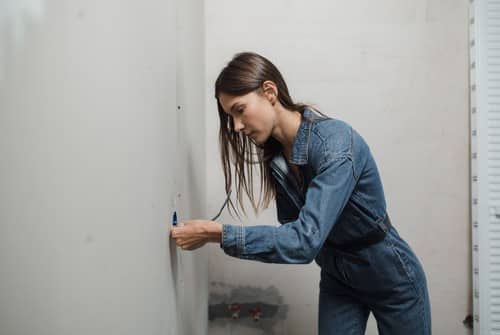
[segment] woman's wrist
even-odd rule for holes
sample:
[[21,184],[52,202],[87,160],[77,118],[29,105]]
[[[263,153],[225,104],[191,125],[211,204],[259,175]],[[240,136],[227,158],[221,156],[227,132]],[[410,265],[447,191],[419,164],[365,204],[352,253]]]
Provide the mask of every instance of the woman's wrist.
[[208,225],[207,226],[207,230],[206,230],[209,242],[220,243],[221,243],[222,235],[222,224],[221,224],[217,222],[213,221]]

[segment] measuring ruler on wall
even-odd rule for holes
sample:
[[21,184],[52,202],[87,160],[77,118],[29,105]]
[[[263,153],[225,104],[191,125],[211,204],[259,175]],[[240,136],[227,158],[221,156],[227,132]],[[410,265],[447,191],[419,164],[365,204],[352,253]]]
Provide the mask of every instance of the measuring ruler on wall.
[[471,215],[472,229],[471,233],[472,237],[472,281],[473,303],[473,319],[474,335],[479,335],[479,246],[478,231],[479,227],[478,206],[479,200],[478,189],[477,156],[478,158],[477,133],[477,121],[476,117],[477,113],[476,94],[476,64],[475,43],[476,39],[475,34],[475,3],[471,0],[469,12],[469,43],[470,47],[469,52],[469,64],[470,110],[470,143],[471,163],[470,167],[471,173]]
[[477,150],[477,121],[476,117],[477,113],[476,94],[476,53],[475,42],[476,38],[475,33],[475,3],[471,0],[469,12],[469,43],[470,47],[469,52],[470,66],[469,81],[470,93],[470,126],[471,132],[470,136],[471,170],[471,213],[472,231],[471,231],[473,247],[472,263],[473,271],[473,321],[474,335],[480,334],[479,329],[479,261],[479,248],[478,231],[479,227],[478,220],[478,185],[477,162],[478,153]]
[[500,334],[500,0],[471,0],[469,11],[470,99],[471,149],[471,216],[473,280],[473,322],[475,335]]

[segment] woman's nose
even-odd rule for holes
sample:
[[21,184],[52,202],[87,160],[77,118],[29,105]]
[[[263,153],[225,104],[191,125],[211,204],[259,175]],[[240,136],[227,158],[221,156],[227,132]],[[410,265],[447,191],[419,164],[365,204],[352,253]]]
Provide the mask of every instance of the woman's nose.
[[235,118],[234,121],[234,129],[236,132],[240,132],[244,127],[243,123],[239,120]]

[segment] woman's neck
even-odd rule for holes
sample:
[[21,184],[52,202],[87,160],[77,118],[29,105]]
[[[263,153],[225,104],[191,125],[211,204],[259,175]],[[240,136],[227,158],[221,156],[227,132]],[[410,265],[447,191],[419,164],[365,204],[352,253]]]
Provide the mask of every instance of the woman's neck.
[[288,161],[290,160],[294,142],[301,122],[301,112],[293,111],[286,109],[280,105],[276,109],[276,121],[275,126],[273,130],[272,135],[276,140],[280,142],[283,148],[283,152]]

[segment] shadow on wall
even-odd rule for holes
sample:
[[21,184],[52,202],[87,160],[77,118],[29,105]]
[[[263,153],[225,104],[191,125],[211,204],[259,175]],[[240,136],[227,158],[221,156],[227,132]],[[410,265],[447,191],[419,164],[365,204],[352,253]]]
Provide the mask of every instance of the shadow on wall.
[[180,279],[179,276],[179,267],[178,260],[177,247],[175,241],[169,236],[167,237],[170,239],[169,248],[170,249],[168,254],[170,258],[171,278],[172,283],[173,283],[174,292],[177,302],[178,283]]

